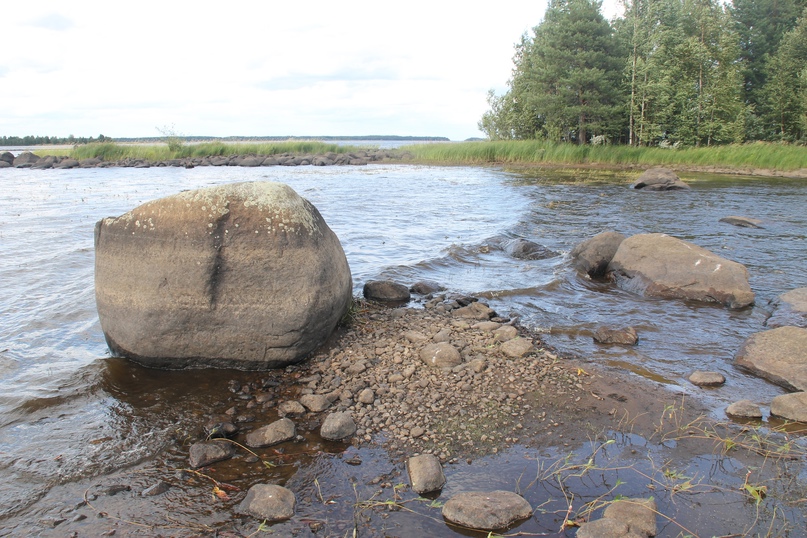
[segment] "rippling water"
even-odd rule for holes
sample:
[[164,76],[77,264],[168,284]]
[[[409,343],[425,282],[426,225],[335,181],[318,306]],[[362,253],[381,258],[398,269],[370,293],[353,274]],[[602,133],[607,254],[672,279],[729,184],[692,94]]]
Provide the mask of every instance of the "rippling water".
[[[625,179],[577,182],[561,176],[525,176],[485,168],[370,165],[366,167],[81,169],[75,170],[3,170],[0,174],[0,379],[0,481],[0,517],[24,508],[53,486],[116,469],[152,456],[161,446],[160,438],[179,420],[193,420],[194,403],[210,396],[212,378],[204,373],[178,376],[173,373],[150,373],[109,357],[95,312],[93,285],[93,226],[99,218],[122,213],[146,201],[183,190],[245,180],[285,181],[316,206],[343,243],[358,294],[365,280],[386,277],[409,283],[422,279],[436,280],[453,291],[484,295],[499,312],[520,315],[525,323],[544,331],[550,344],[609,366],[628,369],[680,392],[697,393],[684,379],[695,369],[721,370],[729,380],[725,387],[707,392],[716,410],[742,392],[763,404],[781,390],[732,368],[732,355],[747,336],[763,327],[766,301],[790,289],[807,285],[803,263],[807,236],[806,185],[800,181],[711,176],[692,177],[692,192],[644,193],[627,189]],[[608,228],[624,233],[663,232],[689,240],[748,267],[758,306],[741,311],[674,301],[643,298],[576,276],[564,255],[540,261],[517,260],[483,246],[493,236],[524,237],[565,254],[577,243]],[[595,346],[590,335],[602,323],[636,326],[641,343],[633,349]],[[764,229],[737,228],[717,221],[728,214],[763,219]]]

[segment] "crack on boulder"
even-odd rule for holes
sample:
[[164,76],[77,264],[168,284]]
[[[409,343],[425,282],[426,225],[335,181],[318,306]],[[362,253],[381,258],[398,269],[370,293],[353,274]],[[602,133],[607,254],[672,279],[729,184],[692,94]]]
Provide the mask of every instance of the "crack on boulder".
[[226,210],[215,222],[215,227],[213,233],[213,248],[215,252],[211,273],[208,280],[208,293],[210,309],[215,310],[219,299],[219,295],[226,270],[226,263],[225,254],[226,248],[225,244],[227,232],[227,228],[230,219],[229,204],[226,205]]

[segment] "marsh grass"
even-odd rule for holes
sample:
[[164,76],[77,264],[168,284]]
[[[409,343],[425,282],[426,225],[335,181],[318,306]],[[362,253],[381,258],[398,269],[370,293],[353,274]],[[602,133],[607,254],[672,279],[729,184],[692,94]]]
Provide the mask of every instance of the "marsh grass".
[[513,141],[482,141],[474,142],[418,144],[400,148],[411,153],[416,161],[435,164],[465,165],[492,164],[516,164],[646,166],[657,165],[714,166],[740,168],[760,168],[785,171],[807,168],[807,147],[760,142],[745,144],[691,148],[670,149],[604,145],[598,146],[556,143],[534,140]]

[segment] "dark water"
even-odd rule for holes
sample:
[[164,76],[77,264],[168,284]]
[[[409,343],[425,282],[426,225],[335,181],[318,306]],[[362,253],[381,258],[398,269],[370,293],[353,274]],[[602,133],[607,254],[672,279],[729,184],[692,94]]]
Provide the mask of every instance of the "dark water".
[[[357,168],[197,168],[53,170],[39,171],[7,169],[0,172],[0,462],[0,529],[4,518],[22,514],[35,521],[66,498],[58,493],[137,465],[164,451],[168,439],[184,433],[178,425],[198,423],[204,403],[227,393],[219,374],[152,372],[109,357],[95,312],[93,285],[93,225],[99,218],[122,213],[143,202],[190,188],[247,180],[285,181],[316,206],[343,243],[358,293],[365,280],[388,277],[407,283],[422,279],[437,280],[453,291],[483,295],[498,311],[520,315],[524,323],[542,330],[550,344],[607,365],[630,370],[684,394],[705,398],[719,417],[726,403],[746,396],[765,405],[782,390],[733,369],[732,355],[748,335],[763,328],[766,301],[788,290],[807,285],[807,273],[803,268],[807,234],[806,185],[800,181],[711,176],[684,176],[694,185],[691,192],[643,193],[627,190],[625,178],[529,177],[491,169],[377,165]],[[564,255],[541,261],[518,261],[483,246],[494,236],[525,237],[565,255],[577,243],[607,228],[625,233],[662,232],[693,242],[748,267],[758,306],[740,312],[676,301],[645,299],[575,275]],[[641,343],[632,349],[595,346],[590,335],[600,323],[635,326]],[[321,469],[321,473],[350,473],[336,447],[315,447],[320,455],[298,460],[296,467]],[[695,369],[719,370],[729,379],[725,387],[705,393],[692,388],[685,379]],[[731,214],[763,219],[764,229],[737,228],[717,221]],[[379,462],[374,468],[390,466],[379,453],[364,451],[362,458]],[[409,522],[397,533],[416,536],[419,523]],[[482,472],[474,477],[494,480],[498,471]],[[462,471],[458,467],[450,484],[462,484]],[[187,457],[167,451],[166,462]],[[513,474],[504,470],[500,476],[512,486]],[[187,512],[198,514],[198,504],[189,503]],[[522,465],[523,454],[507,456]]]

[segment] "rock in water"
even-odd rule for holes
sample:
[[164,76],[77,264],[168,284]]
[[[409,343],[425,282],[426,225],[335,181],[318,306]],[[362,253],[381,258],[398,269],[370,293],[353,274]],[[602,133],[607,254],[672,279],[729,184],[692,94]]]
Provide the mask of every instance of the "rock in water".
[[268,181],[225,185],[185,192],[143,204],[122,216],[102,219],[95,226],[95,282],[97,306],[104,335],[112,352],[148,366],[175,368],[207,366],[246,369],[274,368],[297,362],[325,341],[351,302],[352,281],[348,264],[339,240],[324,221],[316,208],[285,185]]
[[490,530],[503,529],[516,522],[532,516],[532,509],[529,503],[521,496],[513,492],[500,490],[489,492],[466,492],[457,494],[446,502],[442,509],[442,514],[445,519],[453,523],[472,529]]
[[407,465],[410,481],[412,488],[416,493],[421,494],[440,490],[446,484],[446,478],[439,460],[434,454],[423,454],[409,458]]
[[785,326],[752,334],[744,343],[735,355],[735,365],[743,369],[779,385],[791,391],[807,391],[807,329],[789,326]]
[[719,303],[732,308],[741,308],[754,304],[754,294],[750,287],[747,269],[741,264],[728,260],[694,244],[663,234],[636,234],[621,243],[608,268],[611,275],[620,287],[628,291],[653,296]]
[[623,234],[613,231],[605,231],[577,245],[569,254],[575,268],[579,271],[587,274],[592,278],[604,276],[607,270],[608,265],[613,258],[620,244],[626,238]]
[[256,484],[250,488],[245,498],[237,508],[238,513],[250,515],[269,522],[283,521],[294,516],[296,503],[296,497],[292,491],[282,486],[271,484]]
[[635,189],[641,189],[645,191],[689,190],[691,188],[679,178],[672,170],[661,167],[656,167],[648,170],[641,174],[637,180],[631,187]]

